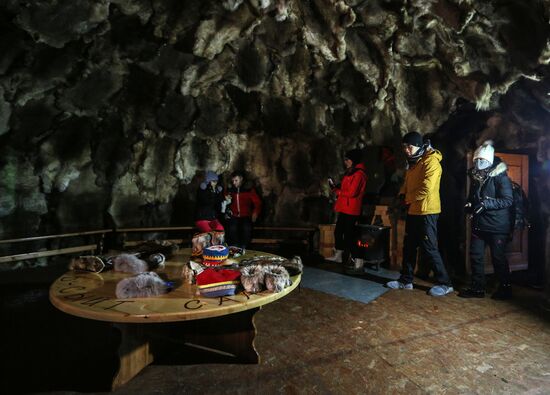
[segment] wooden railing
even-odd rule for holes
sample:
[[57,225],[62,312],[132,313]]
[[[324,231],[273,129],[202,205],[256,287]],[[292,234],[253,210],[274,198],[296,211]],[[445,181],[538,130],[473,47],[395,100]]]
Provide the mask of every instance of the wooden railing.
[[[58,242],[65,239],[77,238],[77,240],[84,238],[85,243],[59,248],[43,248],[39,251],[32,251],[8,255],[0,256],[0,263],[7,263],[66,254],[99,254],[103,252],[105,240],[108,236],[111,240],[116,240],[116,244],[120,247],[131,247],[147,239],[143,238],[143,234],[162,233],[160,239],[174,242],[178,244],[191,243],[192,235],[196,232],[196,228],[188,226],[180,227],[121,228],[114,230],[107,229],[60,234],[8,239],[0,240],[0,246],[24,243],[47,241]],[[253,228],[255,236],[252,240],[252,245],[276,245],[284,243],[297,243],[303,245],[308,252],[312,252],[314,235],[319,229],[312,227],[280,227],[258,226]],[[132,235],[139,235],[133,238]]]

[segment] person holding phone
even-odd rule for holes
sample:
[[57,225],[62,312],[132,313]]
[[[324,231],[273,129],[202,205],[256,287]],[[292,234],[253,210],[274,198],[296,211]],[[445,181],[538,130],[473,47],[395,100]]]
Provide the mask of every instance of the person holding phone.
[[325,260],[341,263],[345,260],[344,254],[351,254],[351,262],[353,265],[353,271],[361,272],[363,268],[364,262],[362,259],[353,257],[354,243],[356,239],[356,225],[361,212],[362,202],[366,187],[367,177],[365,166],[361,161],[362,153],[360,149],[354,149],[345,153],[344,159],[345,173],[340,185],[336,185],[331,177],[328,180],[329,186],[337,198],[334,209],[338,216],[334,233],[335,245],[334,255]]

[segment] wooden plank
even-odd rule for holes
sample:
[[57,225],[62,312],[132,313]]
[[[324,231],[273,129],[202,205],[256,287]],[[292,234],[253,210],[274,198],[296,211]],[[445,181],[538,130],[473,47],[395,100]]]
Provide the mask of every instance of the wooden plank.
[[258,226],[254,227],[254,230],[262,230],[271,231],[269,230],[276,231],[301,231],[314,232],[318,229],[316,228],[302,227],[265,227]]
[[181,227],[168,227],[136,228],[123,228],[117,229],[117,232],[157,232],[168,231],[189,230],[195,230],[195,228],[191,226],[185,226]]
[[14,255],[4,256],[0,257],[0,263],[15,262],[28,259],[34,259],[38,258],[58,255],[88,251],[89,252],[95,251],[97,247],[94,243],[89,245],[86,245],[59,249],[42,251],[38,252],[32,252]]
[[[124,242],[124,246],[130,246],[128,247],[135,246],[146,242],[149,240],[134,240],[132,241],[128,241]],[[173,243],[180,244],[184,242],[191,242],[191,239],[163,239],[162,241],[170,242]]]
[[0,240],[0,244],[14,243],[21,242],[25,242],[43,240],[51,239],[72,237],[90,235],[110,233],[113,230],[107,229],[103,230],[99,230],[80,232],[62,234],[39,236],[22,238],[18,238],[10,239]]

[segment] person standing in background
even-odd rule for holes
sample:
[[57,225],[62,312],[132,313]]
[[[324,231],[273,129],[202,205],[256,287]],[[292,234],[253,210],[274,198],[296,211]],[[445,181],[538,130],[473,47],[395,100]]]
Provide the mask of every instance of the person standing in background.
[[431,264],[436,278],[436,284],[428,291],[431,296],[444,296],[454,291],[449,277],[438,248],[437,223],[441,207],[439,191],[442,172],[441,161],[443,156],[439,151],[432,148],[429,141],[424,142],[421,134],[417,132],[410,132],[403,137],[402,144],[403,150],[407,158],[408,165],[403,186],[400,191],[400,195],[408,207],[403,245],[403,259],[400,279],[386,283],[386,287],[394,289],[413,289],[413,275],[416,264],[418,247],[423,257]]
[[509,266],[506,258],[505,251],[510,235],[513,230],[510,208],[513,203],[513,193],[511,181],[507,174],[507,165],[499,158],[494,156],[494,149],[491,141],[487,141],[474,151],[474,167],[468,172],[472,182],[468,201],[465,207],[472,217],[471,224],[470,258],[471,266],[471,286],[459,292],[458,296],[466,298],[483,298],[485,294],[485,246],[489,245],[492,263],[500,284],[496,292],[491,295],[493,299],[503,300],[512,298],[512,292]]
[[226,214],[228,218],[226,235],[228,243],[233,246],[241,247],[244,252],[252,240],[252,230],[253,226],[261,212],[262,205],[260,198],[253,187],[244,181],[244,172],[235,171],[231,176],[231,185],[225,193],[225,198],[229,205]]
[[364,263],[363,259],[357,258],[352,255],[355,248],[355,242],[357,238],[356,225],[361,212],[363,197],[365,193],[367,178],[365,169],[365,165],[361,163],[362,153],[360,149],[354,149],[347,152],[344,157],[345,174],[341,183],[337,186],[329,177],[329,185],[332,191],[337,197],[334,208],[338,215],[334,232],[335,246],[334,256],[326,258],[326,260],[341,263],[347,258],[343,255],[351,254],[351,262],[353,266],[350,271],[357,272],[362,272]]
[[212,171],[206,171],[205,180],[201,183],[197,192],[197,201],[195,220],[195,224],[200,232],[220,231],[224,231],[224,228],[218,219],[222,210],[223,192],[223,188],[218,185],[218,175]]

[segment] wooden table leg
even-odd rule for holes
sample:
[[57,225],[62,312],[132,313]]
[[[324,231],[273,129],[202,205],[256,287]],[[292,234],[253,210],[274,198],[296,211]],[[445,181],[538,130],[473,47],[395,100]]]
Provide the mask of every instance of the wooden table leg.
[[121,342],[118,351],[119,361],[120,363],[118,372],[115,375],[112,382],[112,390],[116,389],[128,382],[144,368],[153,362],[153,355],[146,332],[146,324],[113,324],[121,332]]

